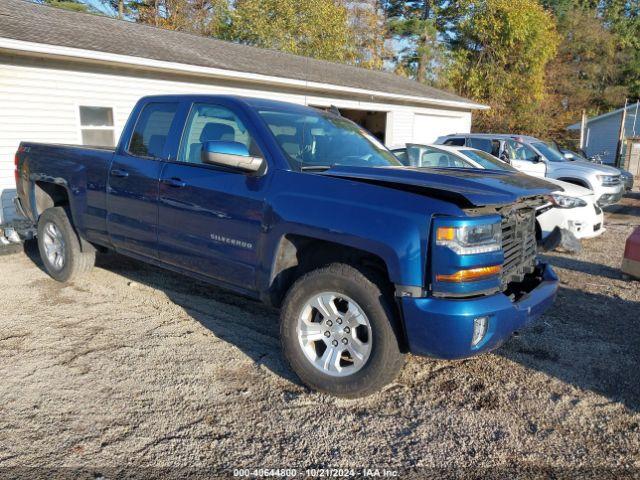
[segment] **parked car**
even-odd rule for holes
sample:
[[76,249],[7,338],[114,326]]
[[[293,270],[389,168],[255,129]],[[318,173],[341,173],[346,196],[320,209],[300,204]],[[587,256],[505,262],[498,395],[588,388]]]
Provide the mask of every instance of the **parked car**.
[[434,171],[406,168],[370,134],[346,118],[300,105],[230,96],[190,95],[147,97],[137,102],[115,150],[22,142],[16,155],[17,205],[38,227],[38,245],[45,269],[56,281],[72,281],[93,267],[96,249],[107,248],[281,307],[280,334],[284,356],[302,381],[312,388],[342,396],[357,397],[375,392],[394,378],[403,365],[405,352],[445,359],[465,358],[498,348],[515,331],[542,314],[554,301],[558,280],[550,266],[536,259],[535,212],[550,192],[549,183],[534,178],[497,172],[492,177],[480,172]]
[[455,146],[468,146],[480,149],[509,162],[514,168],[533,176],[552,178],[579,185],[594,191],[599,205],[604,206],[616,203],[622,198],[624,192],[620,172],[612,167],[581,161],[569,161],[552,145],[544,142],[534,137],[504,134],[457,134],[444,136],[437,139],[436,144]]
[[[583,155],[577,152],[561,148],[559,150],[567,160],[574,161],[587,161],[602,164],[602,160],[594,162],[594,158],[588,159]],[[630,191],[633,189],[634,181],[634,177],[632,173],[622,168],[615,167],[620,173],[621,177],[625,192],[626,191]],[[600,157],[599,153],[596,157]]]
[[[539,240],[543,240],[557,228],[567,230],[579,239],[593,238],[605,232],[603,210],[597,205],[594,193],[589,189],[565,182],[547,178],[546,180],[560,187],[549,197],[550,202],[538,208],[536,213],[537,229]],[[404,147],[392,148],[392,152],[398,157],[403,164],[420,167],[453,168],[474,168],[503,171],[518,172],[507,163],[482,150],[466,147],[456,147],[441,145],[430,145],[408,144]]]
[[626,241],[624,255],[621,268],[623,275],[631,279],[632,277],[640,280],[640,226],[633,231]]

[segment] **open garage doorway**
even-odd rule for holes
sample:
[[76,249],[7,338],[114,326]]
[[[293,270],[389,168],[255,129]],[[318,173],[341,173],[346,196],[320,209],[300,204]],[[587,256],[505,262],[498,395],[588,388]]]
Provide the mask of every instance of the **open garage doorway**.
[[365,128],[384,144],[386,139],[386,124],[387,112],[346,109],[339,108],[339,110],[342,116],[351,120]]
[[[341,108],[337,108],[342,116],[351,120],[358,124],[370,132],[379,140],[384,144],[386,139],[386,126],[387,112],[381,111],[372,111],[351,109]],[[326,110],[330,110],[330,108],[324,107],[314,107]]]

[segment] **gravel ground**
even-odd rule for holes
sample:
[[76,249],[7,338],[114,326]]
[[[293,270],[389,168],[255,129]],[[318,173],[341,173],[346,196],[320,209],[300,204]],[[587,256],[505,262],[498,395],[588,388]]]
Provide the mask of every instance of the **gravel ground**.
[[41,269],[35,249],[0,258],[0,474],[7,477],[70,476],[97,477],[232,474],[234,468],[302,468],[306,467],[389,468],[404,476],[408,467],[422,475],[514,477],[525,470],[540,478],[586,476],[618,478],[640,474],[640,282],[622,280],[619,270],[625,238],[640,221],[640,194],[607,213],[607,233],[585,243],[581,255],[549,254],[561,278],[561,287],[555,307],[539,321],[492,354],[456,363],[410,357],[398,381],[382,392],[362,400],[342,400],[314,393],[303,387],[282,362],[277,335],[277,312],[217,288],[115,255],[100,255],[97,268],[84,280],[68,286],[55,283]]

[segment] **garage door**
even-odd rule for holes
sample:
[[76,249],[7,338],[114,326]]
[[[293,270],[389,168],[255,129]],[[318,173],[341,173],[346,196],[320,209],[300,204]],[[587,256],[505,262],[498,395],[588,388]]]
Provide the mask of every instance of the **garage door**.
[[460,133],[465,133],[469,131],[466,118],[459,116],[444,116],[434,115],[416,114],[414,117],[413,142],[418,143],[433,143],[438,137],[449,134]]

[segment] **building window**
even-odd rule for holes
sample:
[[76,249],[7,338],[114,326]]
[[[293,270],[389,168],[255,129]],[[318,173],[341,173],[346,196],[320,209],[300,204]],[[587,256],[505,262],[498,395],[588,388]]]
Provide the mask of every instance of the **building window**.
[[82,142],[83,145],[100,146],[112,147],[115,145],[114,134],[114,125],[113,108],[109,107],[80,106],[80,122]]

